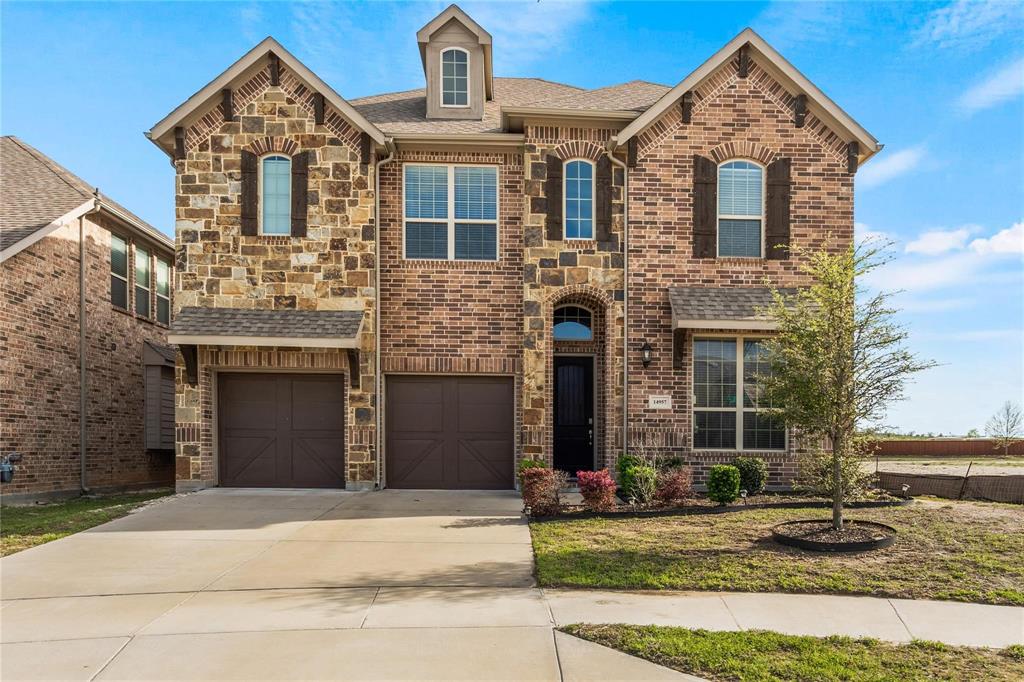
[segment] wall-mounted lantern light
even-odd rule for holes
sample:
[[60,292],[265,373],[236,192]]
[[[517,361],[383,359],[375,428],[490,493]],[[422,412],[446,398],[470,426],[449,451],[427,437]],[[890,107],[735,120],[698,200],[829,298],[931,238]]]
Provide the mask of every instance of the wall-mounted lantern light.
[[652,363],[653,350],[649,342],[645,339],[641,347],[641,358],[643,367],[647,368]]

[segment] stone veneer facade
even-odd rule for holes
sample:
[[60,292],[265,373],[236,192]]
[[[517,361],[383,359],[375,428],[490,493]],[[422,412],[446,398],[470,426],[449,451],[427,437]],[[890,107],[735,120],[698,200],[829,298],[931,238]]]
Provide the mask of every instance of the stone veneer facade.
[[[694,259],[692,227],[693,156],[751,158],[764,163],[784,157],[792,160],[791,244],[804,247],[849,245],[853,235],[853,176],[846,167],[846,143],[811,113],[801,129],[793,123],[793,97],[753,60],[743,78],[734,59],[705,80],[695,92],[691,123],[683,123],[676,105],[638,135],[636,167],[629,170],[629,348],[624,350],[622,328],[625,311],[624,197],[626,173],[614,165],[611,232],[607,241],[548,240],[545,228],[547,155],[598,160],[621,125],[526,122],[522,148],[445,147],[440,143],[400,146],[394,159],[380,168],[381,367],[384,374],[498,374],[515,378],[517,457],[552,457],[552,357],[560,351],[595,355],[596,466],[613,466],[618,452],[639,448],[684,459],[701,482],[711,464],[730,461],[738,453],[692,450],[691,334],[672,334],[668,286],[793,286],[804,282],[796,259]],[[236,90],[235,119],[225,123],[219,105],[187,130],[185,158],[177,161],[177,305],[315,310],[362,309],[365,315],[359,368],[350,368],[341,352],[310,349],[201,348],[199,386],[187,386],[178,367],[178,479],[185,487],[215,484],[213,373],[226,368],[293,368],[361,374],[360,387],[348,390],[348,482],[367,486],[381,475],[376,469],[374,371],[374,162],[361,165],[356,132],[330,109],[323,125],[315,125],[311,92],[284,70],[279,88],[264,70]],[[416,162],[496,165],[499,170],[499,259],[495,262],[409,261],[402,257],[402,166]],[[240,153],[244,150],[312,151],[307,237],[240,236]],[[595,340],[586,344],[554,343],[551,334],[553,309],[561,303],[579,303],[595,311]],[[795,473],[795,439],[785,452],[758,452],[769,464],[772,485],[785,485]],[[629,362],[629,435],[623,436],[623,374]],[[653,394],[672,396],[671,411],[649,411],[646,399]],[[654,361],[644,369],[638,352],[643,339],[654,347]]]
[[[0,453],[19,452],[23,457],[11,482],[2,486],[4,499],[73,495],[80,491],[79,259],[79,229],[77,222],[62,227],[0,264],[0,416]],[[111,229],[129,242],[129,264],[136,244],[170,262],[170,249],[147,241],[139,243],[129,231],[103,214],[92,214],[84,219],[86,245],[87,485],[95,490],[169,486],[174,480],[172,453],[146,450],[144,420],[143,342],[166,343],[167,328],[156,321],[113,306],[110,299]],[[134,300],[135,272],[129,265],[129,307]],[[155,287],[151,287],[150,311],[156,311]]]

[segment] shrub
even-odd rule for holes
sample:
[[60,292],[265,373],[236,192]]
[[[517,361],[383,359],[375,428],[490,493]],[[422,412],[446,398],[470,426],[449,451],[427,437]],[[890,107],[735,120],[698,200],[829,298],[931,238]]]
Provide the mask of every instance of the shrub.
[[619,486],[627,497],[630,493],[629,492],[632,486],[632,471],[635,467],[643,464],[643,461],[635,455],[623,454],[619,459],[617,463],[618,481]]
[[517,468],[517,474],[521,487],[523,483],[523,477],[522,475],[524,470],[532,468],[539,468],[543,469],[548,467],[545,461],[526,458],[520,461]]
[[542,516],[557,514],[561,509],[561,502],[560,493],[566,482],[566,476],[564,472],[540,467],[523,468],[520,472],[522,483],[522,494],[525,506],[529,508],[531,515]]
[[615,507],[616,484],[606,468],[599,471],[577,471],[577,477],[579,490],[583,498],[584,506],[590,511],[606,511]]
[[649,503],[653,498],[656,490],[657,482],[657,470],[652,466],[642,464],[634,466],[629,469],[630,487],[626,490],[627,494],[631,501],[638,503],[645,504]]
[[708,478],[708,497],[722,505],[733,502],[739,496],[740,482],[740,473],[737,467],[729,465],[715,465],[710,470]]
[[664,469],[658,473],[657,486],[655,493],[655,500],[660,504],[666,506],[679,506],[692,496],[692,470],[687,467],[677,467]]
[[740,471],[740,487],[746,490],[749,495],[755,495],[763,492],[767,478],[767,467],[764,460],[756,457],[738,457],[733,461],[733,465]]

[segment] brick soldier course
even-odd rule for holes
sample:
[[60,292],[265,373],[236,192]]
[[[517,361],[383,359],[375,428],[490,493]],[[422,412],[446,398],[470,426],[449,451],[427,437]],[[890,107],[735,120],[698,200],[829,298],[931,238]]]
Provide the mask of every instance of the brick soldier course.
[[[514,389],[514,411],[488,455],[457,424],[431,436],[430,421],[400,429],[407,448],[422,440],[421,454],[400,461],[412,468],[435,457],[439,469],[485,467],[513,486],[513,458],[557,458],[554,442],[554,357],[568,353],[594,357],[593,467],[612,466],[621,452],[642,449],[692,464],[699,482],[710,465],[733,460],[736,451],[694,449],[693,340],[697,336],[770,334],[765,322],[739,315],[743,290],[806,284],[790,246],[845,248],[853,238],[853,185],[856,169],[881,148],[875,140],[751,30],[743,32],[674,88],[638,81],[591,91],[543,80],[491,77],[491,35],[454,5],[418,32],[427,88],[346,101],[272,38],[260,44],[152,129],[148,137],[171,157],[176,169],[177,238],[175,311],[193,308],[293,311],[362,311],[359,337],[310,346],[301,334],[240,340],[214,334],[182,336],[177,374],[177,478],[181,489],[218,485],[217,374],[228,370],[331,372],[345,382],[345,468],[324,483],[363,488],[388,486],[386,425],[390,424],[382,394],[391,376],[436,376],[435,392],[484,390],[457,383],[458,376],[506,376]],[[407,258],[405,169],[433,164],[496,168],[496,259]],[[732,158],[753,161],[765,171],[762,257],[717,257],[716,168]],[[256,162],[270,154],[291,160],[291,233],[266,235],[259,223],[263,192]],[[565,239],[564,170],[578,158],[594,164],[592,239]],[[670,288],[725,292],[722,316],[679,320],[668,295]],[[555,310],[570,303],[592,311],[591,340],[555,341],[552,332]],[[767,459],[773,486],[791,482],[799,442],[790,437],[784,450],[743,450]],[[467,59],[468,108],[443,104],[456,80],[440,78],[442,53],[452,60]],[[453,409],[408,388],[424,415],[467,409],[457,420],[490,419],[472,411],[470,398],[454,398]],[[254,466],[296,466],[295,444],[273,464],[253,453]],[[649,408],[651,396],[670,398],[670,409]],[[644,341],[653,349],[649,365],[640,360]]]

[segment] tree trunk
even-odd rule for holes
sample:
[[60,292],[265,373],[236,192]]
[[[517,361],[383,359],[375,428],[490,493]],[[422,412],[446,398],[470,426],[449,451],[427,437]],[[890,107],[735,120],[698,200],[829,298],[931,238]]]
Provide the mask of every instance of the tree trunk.
[[833,528],[838,531],[841,531],[843,527],[843,502],[841,454],[841,438],[835,435],[832,440],[833,452],[832,462],[833,468],[832,474],[833,480],[833,499],[832,516]]

